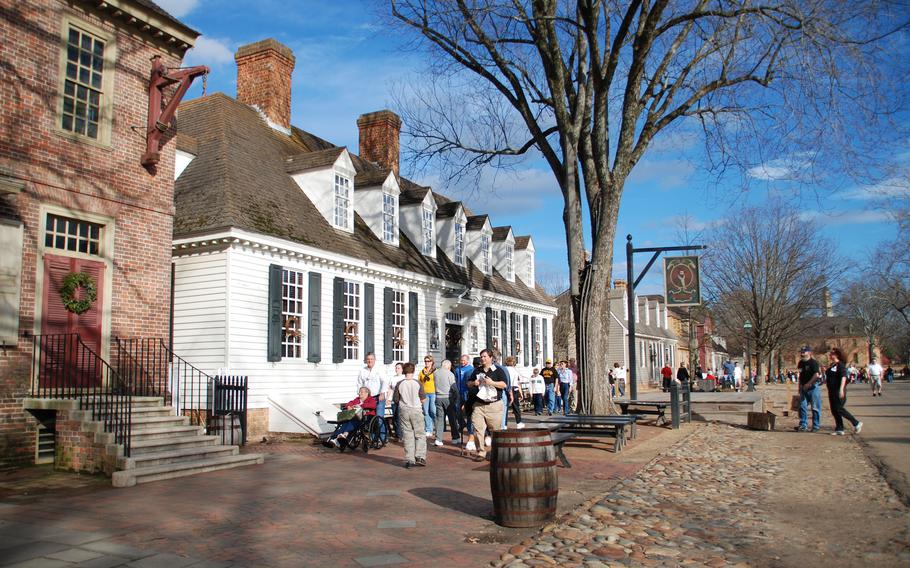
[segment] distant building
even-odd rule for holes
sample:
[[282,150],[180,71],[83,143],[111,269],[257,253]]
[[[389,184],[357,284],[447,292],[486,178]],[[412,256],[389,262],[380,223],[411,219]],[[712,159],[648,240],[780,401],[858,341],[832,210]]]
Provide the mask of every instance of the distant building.
[[[800,358],[799,350],[801,346],[807,345],[812,348],[817,359],[823,362],[827,362],[827,354],[831,348],[837,347],[844,351],[849,363],[859,366],[865,366],[869,364],[870,341],[864,334],[861,320],[843,316],[825,315],[827,316],[803,318],[800,323],[801,331],[797,338],[791,340],[782,352],[783,367],[795,367]],[[880,355],[876,346],[874,351],[876,356]]]
[[[636,375],[640,389],[658,388],[660,380],[660,369],[667,363],[674,369],[679,363],[678,352],[679,337],[670,326],[669,314],[662,296],[637,296],[633,304],[636,327],[637,368]],[[628,343],[628,325],[629,319],[627,297],[628,290],[625,280],[615,280],[610,293],[610,315],[608,343],[598,356],[604,357],[608,366],[612,367],[615,361],[625,368],[629,368]],[[559,358],[576,358],[574,322],[568,290],[556,297],[556,302],[559,312],[554,323],[554,350]]]

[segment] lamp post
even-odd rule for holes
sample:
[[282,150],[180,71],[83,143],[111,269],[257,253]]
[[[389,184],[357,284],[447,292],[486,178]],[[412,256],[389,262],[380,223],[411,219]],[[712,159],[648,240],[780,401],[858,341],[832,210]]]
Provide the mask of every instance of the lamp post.
[[746,367],[746,376],[749,383],[748,390],[750,392],[755,392],[755,384],[752,379],[751,370],[751,353],[750,340],[752,325],[750,321],[746,320],[743,325],[744,332],[746,337],[746,359],[745,363]]

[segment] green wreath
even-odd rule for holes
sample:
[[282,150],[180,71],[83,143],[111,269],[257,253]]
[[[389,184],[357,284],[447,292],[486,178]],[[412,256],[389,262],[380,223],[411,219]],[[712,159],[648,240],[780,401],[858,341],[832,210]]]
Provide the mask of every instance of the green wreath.
[[[65,309],[78,315],[82,314],[88,310],[97,298],[97,285],[93,278],[89,275],[83,272],[73,272],[64,277],[62,285],[59,291]],[[76,299],[76,290],[80,288],[83,290],[82,299]]]

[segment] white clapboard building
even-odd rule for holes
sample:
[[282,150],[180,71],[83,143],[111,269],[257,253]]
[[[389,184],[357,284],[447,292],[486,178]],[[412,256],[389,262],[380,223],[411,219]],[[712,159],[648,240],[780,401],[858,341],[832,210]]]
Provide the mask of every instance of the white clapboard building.
[[488,217],[398,175],[400,118],[388,110],[362,115],[357,122],[361,141],[358,155],[290,125],[290,78],[295,59],[289,49],[272,39],[238,49],[238,99],[218,93],[184,103],[179,109],[178,162],[175,196],[173,336],[174,350],[202,371],[248,375],[250,388],[250,429],[253,436],[269,431],[324,431],[333,404],[354,398],[356,376],[367,352],[376,352],[378,363],[391,372],[395,362],[412,361],[419,366],[428,352],[439,361],[491,347],[518,358],[520,367],[540,366],[552,352],[552,323],[557,311],[553,302],[535,283],[533,239],[514,235],[510,227],[496,227]]

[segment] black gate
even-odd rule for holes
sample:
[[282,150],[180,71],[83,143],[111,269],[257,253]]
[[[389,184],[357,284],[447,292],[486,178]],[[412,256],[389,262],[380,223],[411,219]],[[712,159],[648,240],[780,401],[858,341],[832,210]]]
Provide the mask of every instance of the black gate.
[[220,436],[222,443],[232,445],[236,444],[245,445],[247,438],[247,412],[248,378],[244,376],[220,376],[212,378],[212,405],[209,417],[208,432]]

